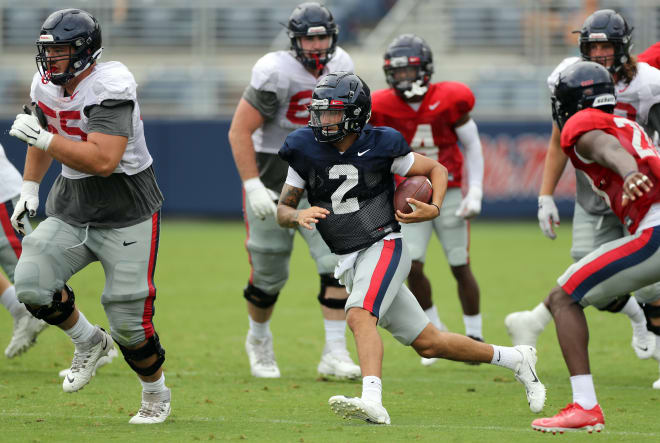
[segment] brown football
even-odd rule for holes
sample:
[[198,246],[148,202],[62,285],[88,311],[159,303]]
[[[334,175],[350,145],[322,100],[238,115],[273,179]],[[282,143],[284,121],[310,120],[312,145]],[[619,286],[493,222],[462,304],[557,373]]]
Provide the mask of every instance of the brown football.
[[426,176],[412,176],[409,177],[399,184],[395,191],[394,198],[394,206],[395,210],[399,210],[405,214],[413,213],[413,209],[406,200],[406,198],[412,198],[425,203],[429,203],[431,200],[433,192],[431,183]]

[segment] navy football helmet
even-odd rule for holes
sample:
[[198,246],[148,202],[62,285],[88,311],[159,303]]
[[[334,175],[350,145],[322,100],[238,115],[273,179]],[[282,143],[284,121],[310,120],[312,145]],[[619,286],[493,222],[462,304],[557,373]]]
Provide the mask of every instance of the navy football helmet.
[[[97,20],[88,12],[78,9],[65,9],[54,12],[46,19],[41,28],[39,38],[36,43],[38,51],[36,58],[37,67],[42,77],[42,82],[46,83],[51,82],[57,85],[63,85],[89,67],[100,57],[102,50],[101,28]],[[56,45],[69,45],[71,49],[70,55],[60,56],[48,56],[47,47]],[[55,73],[51,71],[50,64],[67,58],[69,62],[67,72]]]
[[[307,2],[299,5],[295,8],[290,17],[287,26],[287,33],[290,39],[291,43],[290,49],[295,52],[297,58],[305,67],[320,70],[329,62],[335,51],[337,42],[338,28],[330,11],[324,6],[317,3]],[[300,45],[299,38],[305,36],[317,36],[319,35],[327,35],[331,36],[331,43],[324,57],[314,52],[307,52],[302,49]]]
[[319,80],[313,92],[312,101],[308,108],[310,112],[309,126],[313,129],[314,135],[319,142],[338,142],[350,133],[360,133],[368,122],[371,115],[371,102],[370,89],[362,79],[353,73],[338,71],[324,76]]
[[580,61],[569,66],[560,73],[555,85],[552,101],[553,120],[561,130],[568,119],[578,111],[588,108],[597,108],[609,113],[613,112],[616,101],[616,95],[614,81],[608,70],[598,63],[586,61]]
[[631,40],[631,35],[633,30],[622,15],[611,9],[605,9],[594,12],[586,19],[580,32],[579,41],[580,50],[583,60],[592,61],[589,52],[591,42],[609,42],[613,44],[614,48],[614,61],[612,66],[608,70],[613,74],[617,72],[630,58],[630,51],[632,47]]
[[[433,57],[431,49],[423,39],[413,34],[404,34],[395,38],[388,47],[384,55],[384,62],[383,69],[385,73],[387,83],[396,90],[399,95],[408,100],[425,94],[433,72]],[[400,69],[404,69],[409,67],[415,68],[416,73],[414,79],[407,78],[402,80],[395,79],[395,72]]]

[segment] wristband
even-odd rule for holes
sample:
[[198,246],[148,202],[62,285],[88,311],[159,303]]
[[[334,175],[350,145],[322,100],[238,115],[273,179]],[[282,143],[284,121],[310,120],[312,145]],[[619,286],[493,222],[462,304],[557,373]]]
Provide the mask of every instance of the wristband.
[[440,207],[434,203],[429,203],[434,206],[438,209],[438,216],[440,213]]

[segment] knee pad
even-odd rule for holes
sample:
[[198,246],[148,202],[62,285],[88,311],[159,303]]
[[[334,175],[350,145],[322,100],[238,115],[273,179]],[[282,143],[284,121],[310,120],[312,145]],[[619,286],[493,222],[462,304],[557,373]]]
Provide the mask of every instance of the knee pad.
[[624,307],[630,298],[630,293],[620,297],[616,299],[606,306],[602,308],[598,310],[611,312],[613,313],[617,313],[621,311]]
[[656,326],[652,324],[651,319],[660,319],[660,306],[655,306],[648,304],[641,305],[647,321],[647,330],[657,335],[660,335],[660,326]]
[[326,288],[331,287],[336,287],[343,288],[344,286],[340,284],[338,280],[334,278],[331,274],[320,274],[320,279],[321,285],[320,292],[318,296],[318,300],[320,304],[327,307],[331,309],[344,309],[346,304],[347,299],[331,299],[325,297]]
[[244,298],[256,306],[264,309],[273,306],[276,302],[280,292],[278,292],[272,295],[265,292],[257,288],[251,284],[248,284],[244,290]]
[[[165,361],[165,351],[160,344],[158,335],[155,332],[154,335],[148,339],[146,345],[143,346],[137,349],[129,349],[117,342],[126,362],[138,375],[149,376],[155,374]],[[156,361],[151,365],[147,367],[139,367],[134,363],[145,360],[155,355],[157,357]]]
[[71,288],[65,284],[64,289],[67,293],[67,301],[61,302],[62,298],[61,291],[58,291],[52,295],[53,301],[48,305],[44,305],[34,308],[27,304],[25,305],[27,309],[34,317],[42,320],[51,325],[57,325],[62,323],[73,313],[75,305],[75,295]]

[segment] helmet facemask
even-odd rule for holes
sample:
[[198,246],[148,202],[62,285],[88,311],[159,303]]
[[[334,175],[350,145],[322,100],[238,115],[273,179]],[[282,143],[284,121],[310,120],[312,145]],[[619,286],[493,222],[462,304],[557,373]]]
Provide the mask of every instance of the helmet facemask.
[[[100,48],[93,53],[83,38],[78,38],[71,42],[59,42],[53,43],[51,35],[42,35],[36,44],[38,52],[36,58],[36,62],[39,72],[42,76],[42,81],[45,83],[51,82],[56,85],[61,86],[77,76],[90,66],[94,61],[100,57],[103,48]],[[55,46],[68,46],[70,50],[69,54],[52,56],[48,56],[48,48]],[[68,60],[68,66],[65,72],[52,73],[52,64],[63,60]]]
[[426,93],[434,70],[432,52],[424,40],[413,34],[404,34],[395,38],[385,51],[383,68],[387,82],[396,92],[402,98],[407,101],[419,101]]
[[[296,55],[296,58],[307,68],[313,69],[317,71],[321,71],[325,67],[332,57],[336,48],[337,36],[336,32],[328,32],[324,26],[318,26],[316,27],[310,27],[305,34],[295,33],[289,30],[289,36],[291,40],[291,46]],[[304,50],[302,47],[301,38],[305,36],[309,37],[314,36],[329,36],[330,43],[327,49],[315,50]]]
[[310,113],[310,117],[309,126],[312,128],[316,138],[320,142],[337,142],[341,140],[350,133],[360,133],[363,128],[361,110],[358,106],[351,104],[346,104],[340,100],[318,99],[313,99],[308,108]]

